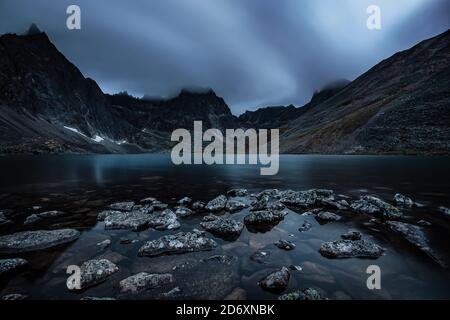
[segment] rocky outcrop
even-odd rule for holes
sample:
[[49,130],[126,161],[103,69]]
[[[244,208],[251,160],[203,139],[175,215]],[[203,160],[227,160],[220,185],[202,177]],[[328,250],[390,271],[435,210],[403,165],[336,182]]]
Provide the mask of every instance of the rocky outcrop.
[[0,253],[12,253],[36,251],[50,248],[76,240],[80,235],[79,231],[72,229],[62,229],[58,230],[54,230],[48,231],[44,230],[34,231],[26,231],[3,236],[0,236]]
[[319,251],[322,255],[328,258],[351,258],[355,257],[360,258],[376,258],[380,257],[384,253],[384,249],[374,243],[370,242],[366,240],[358,240],[354,241],[350,240],[336,240],[338,241],[327,242],[323,243],[320,248]]
[[[68,286],[69,290],[83,290],[90,287],[97,285],[103,282],[110,276],[120,270],[115,264],[110,261],[106,259],[94,259],[85,262],[81,265],[80,270],[80,280],[79,287],[71,283]],[[68,281],[72,280],[70,277]]]
[[285,212],[270,210],[264,210],[262,211],[256,211],[251,213],[244,218],[244,223],[247,225],[270,224],[275,224],[284,219],[284,218],[286,214]]
[[129,277],[119,282],[120,292],[125,293],[135,294],[146,290],[153,289],[160,287],[173,282],[175,280],[171,274],[149,274],[145,272],[142,272],[135,275]]
[[223,196],[225,195],[221,195],[208,202],[205,208],[206,210],[211,211],[219,211],[224,210],[227,202],[227,197]]
[[402,212],[397,208],[387,203],[376,197],[372,196],[362,196],[359,200],[355,201],[350,205],[351,209],[359,213],[375,215],[388,220],[393,219],[397,219],[402,217]]
[[156,240],[146,242],[139,250],[139,256],[148,256],[152,257],[167,254],[179,254],[198,251],[208,251],[213,249],[218,245],[215,241],[205,236],[205,233],[200,231],[195,230],[192,232],[182,232],[172,235],[164,236]]
[[209,215],[204,217],[200,225],[208,231],[215,235],[217,235],[226,239],[234,239],[238,238],[242,231],[244,226],[244,224],[235,220],[231,218],[226,218],[220,217],[213,215]]

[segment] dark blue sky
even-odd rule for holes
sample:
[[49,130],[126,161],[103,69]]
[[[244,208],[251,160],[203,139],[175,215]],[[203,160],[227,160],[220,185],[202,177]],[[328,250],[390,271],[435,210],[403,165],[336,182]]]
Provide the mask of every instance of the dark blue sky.
[[[32,21],[46,32],[57,47],[88,76],[96,80],[103,90],[110,93],[126,90],[135,95],[172,96],[183,87],[211,87],[226,100],[235,114],[262,106],[294,103],[299,106],[308,101],[315,90],[334,80],[343,78],[352,80],[381,60],[422,40],[441,33],[450,27],[450,0],[212,0],[69,0],[0,0],[0,33],[24,31]],[[66,9],[69,4],[79,4],[82,12],[82,31],[68,31],[65,25]],[[382,29],[377,32],[366,29],[366,8],[372,4],[380,5],[382,15]]]

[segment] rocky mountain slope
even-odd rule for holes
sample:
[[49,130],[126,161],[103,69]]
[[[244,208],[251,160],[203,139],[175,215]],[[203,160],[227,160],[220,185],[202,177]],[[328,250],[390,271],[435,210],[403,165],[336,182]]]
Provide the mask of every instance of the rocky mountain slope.
[[0,153],[82,153],[87,152],[106,153],[155,152],[167,151],[171,148],[170,133],[177,128],[192,128],[194,120],[202,120],[205,128],[281,128],[281,152],[288,153],[380,153],[450,154],[449,76],[450,72],[450,31],[423,42],[408,50],[396,54],[380,63],[352,82],[339,81],[316,92],[309,103],[300,108],[292,106],[267,107],[235,117],[223,99],[210,90],[196,92],[184,90],[176,97],[169,99],[139,99],[123,93],[114,95],[104,94],[94,80],[84,77],[80,71],[57,50],[46,35],[33,26],[26,35],[7,34],[0,37]]

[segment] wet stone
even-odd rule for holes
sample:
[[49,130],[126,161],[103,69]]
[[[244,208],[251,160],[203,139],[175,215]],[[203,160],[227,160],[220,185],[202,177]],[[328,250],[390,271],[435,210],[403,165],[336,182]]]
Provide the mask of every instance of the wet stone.
[[205,236],[205,233],[197,230],[192,231],[194,232],[182,232],[172,235],[167,235],[155,240],[146,242],[139,250],[139,256],[157,256],[167,254],[179,254],[198,251],[209,251],[215,248],[218,245],[215,241]]
[[341,217],[338,215],[334,213],[322,211],[323,212],[319,212],[315,217],[315,218],[318,222],[322,224],[341,220]]
[[393,201],[396,206],[407,208],[410,208],[414,206],[414,201],[410,198],[401,194],[398,193],[394,195]]
[[248,207],[249,206],[241,201],[237,200],[230,199],[232,200],[228,200],[225,209],[227,210],[225,211],[234,212],[240,211]]
[[280,240],[274,243],[278,248],[289,251],[289,250],[293,250],[296,246],[293,242],[285,240]]
[[171,274],[149,274],[145,272],[142,272],[135,275],[129,277],[119,282],[120,292],[123,293],[128,293],[135,294],[146,290],[158,288],[173,282],[175,280]]
[[227,202],[227,198],[223,195],[221,195],[217,197],[209,202],[208,203],[205,208],[206,210],[211,211],[219,211],[224,210]]
[[103,221],[108,217],[114,215],[123,213],[121,211],[113,210],[104,210],[98,214],[97,219],[99,221]]
[[251,260],[260,264],[268,264],[268,260],[267,262],[268,257],[268,253],[263,251],[256,251],[250,256],[250,260]]
[[341,234],[341,238],[345,240],[353,240],[351,241],[360,240],[362,238],[362,234],[360,232],[356,231],[350,231],[346,233],[342,235]]
[[376,197],[372,196],[363,196],[358,200],[351,204],[351,209],[359,213],[374,215],[377,215],[387,220],[400,218],[402,216],[402,212],[397,208],[387,203]]
[[19,258],[15,258],[13,259],[0,259],[0,276],[12,271],[23,267],[27,265],[29,263],[24,259]]
[[205,203],[201,201],[196,201],[192,204],[191,208],[195,211],[199,211],[204,210],[205,206]]
[[[80,270],[81,281],[80,282],[80,286],[78,289],[75,283],[68,283],[69,290],[82,290],[99,284],[103,282],[110,276],[120,270],[115,264],[110,261],[106,259],[94,259],[85,262],[81,265]],[[68,282],[70,278],[69,277]]]
[[114,203],[110,205],[109,204],[109,208],[113,210],[126,211],[131,211],[133,208],[135,204],[133,201],[129,201],[125,202],[122,202]]
[[327,242],[323,243],[318,251],[325,257],[330,258],[350,258],[354,257],[363,258],[377,258],[383,255],[384,250],[376,244],[366,240],[358,240],[354,241],[350,240],[336,240],[338,241]]
[[276,223],[284,219],[284,218],[286,214],[285,212],[270,210],[265,210],[261,211],[256,211],[251,213],[244,218],[244,223],[252,225],[253,224],[267,224]]
[[226,218],[220,217],[213,215],[209,215],[204,217],[200,225],[208,231],[216,235],[225,237],[236,238],[240,235],[244,227],[243,223],[237,221],[231,218]]
[[1,297],[1,300],[6,301],[16,301],[25,300],[29,298],[29,296],[21,294],[8,294]]
[[190,204],[192,201],[192,199],[188,197],[184,197],[178,201],[178,204],[182,206],[186,206]]
[[316,290],[312,288],[307,288],[303,290],[299,290],[281,295],[278,299],[281,300],[325,300],[325,298]]
[[312,226],[309,222],[305,221],[304,221],[302,225],[300,226],[298,230],[301,232],[305,232],[311,229],[312,227]]
[[290,273],[288,269],[289,268],[284,267],[279,270],[273,272],[268,275],[258,283],[259,286],[265,290],[275,292],[280,292],[286,289],[287,286],[289,282],[290,277]]
[[57,230],[53,230],[49,231],[45,230],[21,232],[3,236],[0,237],[0,253],[10,253],[27,252],[47,249],[56,246],[74,241],[80,236],[80,232],[73,229],[61,229]]
[[248,193],[247,189],[232,189],[227,192],[227,196],[232,197],[244,197],[248,195]]
[[180,207],[176,209],[175,214],[179,217],[186,217],[191,215],[195,213],[195,212],[186,207]]

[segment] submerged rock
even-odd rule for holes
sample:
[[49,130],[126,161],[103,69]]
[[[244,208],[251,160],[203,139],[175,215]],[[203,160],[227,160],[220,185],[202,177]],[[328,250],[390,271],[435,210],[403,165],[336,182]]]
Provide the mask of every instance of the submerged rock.
[[247,224],[251,225],[260,224],[269,224],[276,223],[284,219],[284,218],[287,213],[281,211],[267,210],[263,210],[261,211],[256,211],[251,213],[244,218],[244,223]]
[[386,223],[389,228],[394,231],[400,234],[409,242],[418,248],[425,253],[436,262],[445,268],[445,264],[439,259],[434,251],[430,248],[428,240],[425,234],[419,226],[397,221],[388,221]]
[[372,196],[363,196],[358,200],[351,204],[351,208],[355,211],[360,213],[367,214],[377,215],[387,220],[400,218],[402,216],[402,212],[397,208],[387,203],[376,197]]
[[122,202],[114,203],[110,205],[109,206],[110,209],[114,210],[125,211],[129,211],[133,210],[133,208],[135,204],[133,201],[129,201],[127,202]]
[[97,215],[97,220],[99,221],[103,221],[108,217],[114,215],[123,213],[121,211],[113,210],[105,210],[101,212]]
[[111,240],[107,239],[101,242],[97,243],[97,248],[101,251],[105,250],[107,248],[111,245]]
[[228,200],[226,205],[225,209],[230,212],[236,212],[244,209],[248,207],[248,205],[240,201],[231,199],[232,200]]
[[237,259],[236,257],[227,255],[215,255],[204,259],[202,259],[202,262],[215,262],[229,265],[236,261]]
[[209,201],[205,208],[206,210],[211,211],[219,211],[224,210],[227,202],[227,197],[223,196],[225,195],[221,195],[212,200],[210,201]]
[[323,212],[319,212],[315,217],[316,220],[320,223],[326,223],[330,222],[337,221],[341,220],[341,217],[338,215],[334,213],[322,211]]
[[250,211],[259,211],[268,209],[269,200],[270,200],[269,196],[265,194],[264,194],[258,198],[254,201],[252,202]]
[[2,236],[0,238],[0,253],[13,253],[35,251],[49,248],[74,241],[80,236],[80,232],[73,229],[62,229],[58,230],[53,230],[49,231],[45,230],[33,231],[28,231]]
[[248,193],[247,189],[232,189],[227,192],[227,196],[234,197],[244,197],[248,195]]
[[296,246],[293,242],[285,240],[280,240],[275,243],[274,243],[278,248],[289,251],[289,250],[293,250]]
[[356,231],[350,231],[346,233],[342,235],[341,234],[341,238],[345,240],[350,240],[354,241],[359,240],[362,238],[362,234],[360,232]]
[[287,286],[290,278],[290,273],[288,269],[289,268],[284,267],[279,270],[271,273],[268,275],[258,283],[259,286],[264,289],[270,291],[276,292],[280,292],[286,289]]
[[177,229],[181,226],[177,218],[177,216],[173,211],[169,209],[166,209],[161,212],[154,213],[150,215],[151,219],[149,223],[149,226],[158,230],[170,230]]
[[205,209],[205,203],[201,201],[196,201],[191,205],[193,206],[191,206],[194,211],[201,211]]
[[281,202],[289,206],[299,207],[303,208],[307,208],[313,206],[321,205],[322,201],[328,200],[330,201],[334,200],[333,191],[324,189],[311,189],[304,191],[296,191],[288,190],[281,193],[281,197],[280,202]]
[[81,266],[80,269],[80,277],[81,275],[80,283],[80,287],[77,288],[75,284],[68,281],[73,280],[72,277],[68,279],[67,287],[71,290],[82,290],[94,286],[103,282],[110,276],[119,270],[119,269],[115,264],[110,261],[106,259],[95,259],[84,262]]
[[141,292],[150,289],[154,289],[173,282],[175,280],[171,274],[149,274],[145,272],[142,272],[135,275],[129,277],[119,282],[120,292],[123,293],[129,293],[133,294]]
[[394,197],[393,200],[394,204],[398,206],[406,208],[410,208],[414,206],[414,201],[410,198],[401,194],[397,193]]
[[312,226],[309,222],[305,221],[304,221],[302,225],[300,226],[298,230],[301,232],[305,232],[311,229],[312,227]]
[[241,233],[244,227],[243,223],[237,221],[231,218],[218,217],[214,215],[209,215],[204,217],[200,225],[208,231],[216,235],[227,237],[234,238],[238,237]]
[[281,300],[325,300],[325,298],[316,290],[312,288],[307,288],[303,290],[298,290],[293,292],[281,295],[278,299]]
[[204,232],[196,230],[192,232],[182,232],[172,235],[167,235],[155,240],[146,242],[139,250],[139,256],[157,256],[165,254],[178,254],[199,251],[209,251],[216,247],[217,243],[213,240],[206,237]]
[[266,260],[268,256],[268,253],[266,252],[260,251],[256,251],[250,256],[250,260],[254,261],[261,264],[268,264],[268,261]]
[[9,272],[25,266],[28,264],[28,261],[24,259],[19,258],[16,258],[12,259],[0,259],[0,276],[1,276]]
[[336,240],[338,241],[327,242],[323,243],[320,248],[319,251],[322,255],[328,258],[350,258],[354,257],[363,258],[376,258],[381,256],[384,251],[381,247],[374,243],[370,242],[366,240]]
[[176,216],[181,217],[186,217],[191,215],[195,213],[193,211],[186,207],[178,207],[175,212]]

